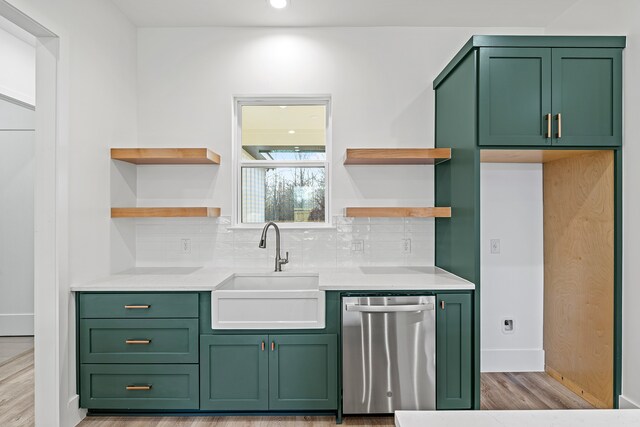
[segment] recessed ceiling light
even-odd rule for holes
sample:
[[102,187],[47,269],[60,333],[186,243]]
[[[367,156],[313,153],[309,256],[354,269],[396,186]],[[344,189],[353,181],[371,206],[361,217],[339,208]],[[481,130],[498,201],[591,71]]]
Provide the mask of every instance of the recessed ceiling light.
[[288,0],[268,0],[270,5],[274,8],[277,9],[282,9],[287,7],[289,2]]
[[288,133],[291,134],[295,134],[295,130],[289,130]]

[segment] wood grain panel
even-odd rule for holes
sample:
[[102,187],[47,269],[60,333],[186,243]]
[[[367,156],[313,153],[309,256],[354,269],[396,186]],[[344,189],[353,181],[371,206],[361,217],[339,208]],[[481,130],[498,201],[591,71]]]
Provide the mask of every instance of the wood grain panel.
[[563,383],[575,390],[579,388],[581,395],[588,396],[591,403],[602,408],[613,408],[614,259],[614,159],[612,151],[602,151],[545,163],[543,168],[544,194],[544,248],[545,270],[544,309],[544,344],[547,372],[554,372]]
[[432,218],[447,218],[451,217],[451,207],[347,207],[346,210],[345,216],[350,217],[409,217]]
[[451,159],[451,148],[413,148],[373,149],[368,148],[360,149],[350,148],[346,150],[344,165],[355,165],[359,164],[368,165],[377,165],[420,164],[434,164]]
[[594,151],[580,150],[511,150],[489,149],[484,149],[480,151],[481,163],[545,163],[565,158],[581,156],[590,153]]
[[220,208],[210,207],[136,207],[132,208],[111,208],[111,218],[155,218],[178,217],[220,217]]
[[216,153],[206,148],[111,148],[111,158],[135,164],[220,164],[220,156]]

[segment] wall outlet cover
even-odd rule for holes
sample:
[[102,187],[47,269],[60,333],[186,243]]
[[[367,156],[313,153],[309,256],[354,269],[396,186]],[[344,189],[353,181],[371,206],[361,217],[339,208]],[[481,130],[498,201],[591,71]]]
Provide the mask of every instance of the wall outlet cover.
[[491,239],[490,242],[490,248],[491,254],[500,254],[500,239]]
[[513,334],[515,329],[515,323],[513,318],[503,318],[501,324],[501,329],[504,334]]
[[352,241],[351,250],[353,252],[364,252],[364,240],[360,239],[358,239]]
[[186,239],[181,239],[180,249],[180,253],[183,254],[191,254],[191,250],[192,246],[191,243],[191,239],[185,238]]

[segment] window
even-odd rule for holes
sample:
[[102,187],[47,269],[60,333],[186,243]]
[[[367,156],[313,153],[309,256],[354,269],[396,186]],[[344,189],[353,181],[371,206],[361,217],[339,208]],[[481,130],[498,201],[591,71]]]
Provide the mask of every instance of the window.
[[241,225],[262,224],[269,221],[309,226],[309,227],[329,224],[329,133],[330,101],[328,97],[308,98],[236,98],[237,135],[235,139],[236,177],[236,202],[235,224]]

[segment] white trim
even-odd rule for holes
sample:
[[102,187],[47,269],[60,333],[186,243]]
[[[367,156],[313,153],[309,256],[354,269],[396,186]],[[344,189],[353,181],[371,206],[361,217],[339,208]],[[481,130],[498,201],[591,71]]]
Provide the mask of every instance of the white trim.
[[[35,111],[35,105],[21,100],[17,98],[15,98],[5,93],[2,93],[2,89],[0,86],[0,100],[3,100],[14,104],[24,108],[31,109],[29,110]],[[35,103],[35,99],[33,102]]]
[[[331,171],[332,147],[332,116],[331,95],[323,94],[319,95],[237,95],[232,98],[232,161],[233,168],[232,179],[232,229],[246,229],[263,228],[258,224],[243,224],[241,220],[241,170],[242,166],[271,168],[276,167],[323,167],[325,171],[325,222],[321,224],[311,223],[278,223],[284,228],[309,229],[332,228],[331,203]],[[241,121],[241,105],[285,105],[317,105],[324,104],[326,109],[325,161],[296,161],[242,160]]]
[[544,372],[545,351],[541,349],[492,349],[481,351],[481,372]]
[[0,336],[28,336],[34,334],[34,315],[31,313],[22,314],[0,314]]
[[619,399],[619,409],[640,409],[640,404],[637,403],[626,397],[620,394]]

